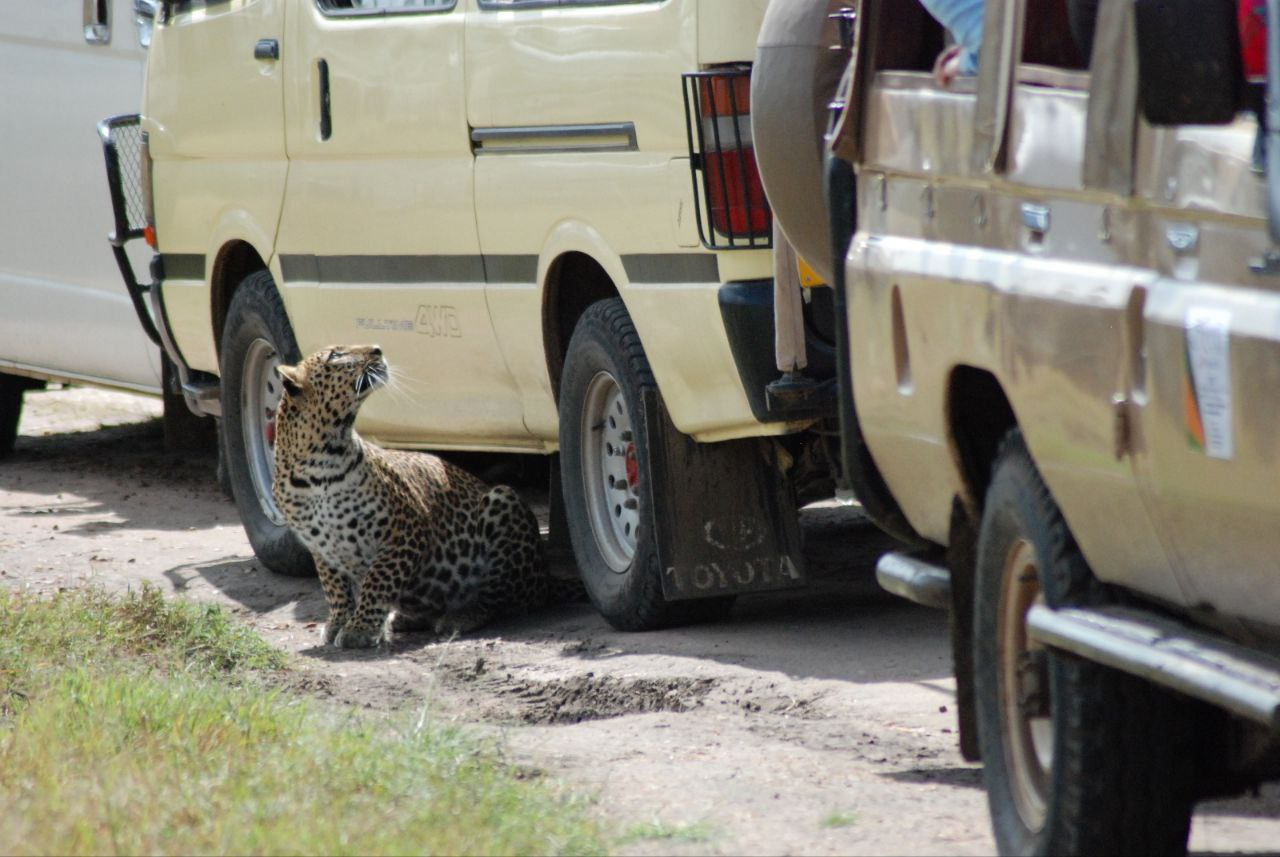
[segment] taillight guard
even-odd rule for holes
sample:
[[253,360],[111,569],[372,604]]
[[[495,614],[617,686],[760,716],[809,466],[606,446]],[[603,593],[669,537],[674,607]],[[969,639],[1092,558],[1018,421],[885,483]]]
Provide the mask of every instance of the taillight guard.
[[772,248],[772,214],[765,196],[754,154],[750,117],[750,66],[732,66],[682,74],[687,134],[699,236],[704,246],[714,250]]

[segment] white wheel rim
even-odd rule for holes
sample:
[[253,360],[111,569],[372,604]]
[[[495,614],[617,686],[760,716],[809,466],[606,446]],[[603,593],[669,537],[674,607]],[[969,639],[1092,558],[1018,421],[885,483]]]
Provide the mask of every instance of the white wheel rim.
[[282,394],[280,380],[275,370],[282,362],[273,345],[265,339],[255,339],[246,351],[243,366],[240,396],[242,429],[246,460],[254,490],[263,513],[274,525],[283,526],[285,521],[274,501],[271,488],[274,471],[274,446],[275,416]]
[[1032,831],[1041,831],[1047,818],[1048,792],[1053,760],[1053,729],[1049,697],[1050,691],[1043,647],[1028,638],[1026,631],[1026,614],[1032,605],[1043,602],[1034,547],[1026,540],[1020,540],[1010,549],[1006,562],[1000,599],[997,649],[1000,693],[1008,774],[1014,803],[1025,827]]
[[589,381],[582,411],[580,456],[583,466],[587,511],[594,539],[609,567],[617,573],[627,572],[635,556],[640,519],[639,506],[640,479],[632,422],[622,391],[613,377],[608,372],[599,372]]

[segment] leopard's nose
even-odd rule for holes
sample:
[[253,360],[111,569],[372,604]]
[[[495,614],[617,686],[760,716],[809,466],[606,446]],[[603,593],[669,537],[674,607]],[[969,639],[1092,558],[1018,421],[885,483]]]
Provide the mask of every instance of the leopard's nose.
[[371,349],[371,356],[376,359],[381,358],[383,354],[382,349],[378,346],[374,345]]

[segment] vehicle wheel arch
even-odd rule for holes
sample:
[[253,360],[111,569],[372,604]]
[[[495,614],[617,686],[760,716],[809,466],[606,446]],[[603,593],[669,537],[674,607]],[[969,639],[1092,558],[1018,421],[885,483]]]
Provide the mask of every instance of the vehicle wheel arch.
[[259,270],[268,270],[268,264],[252,243],[242,239],[234,239],[224,242],[217,252],[210,268],[210,290],[212,334],[216,348],[221,358],[222,335],[231,302],[237,289],[247,276]]
[[981,518],[983,502],[992,477],[992,470],[1001,442],[1010,430],[1019,426],[1013,407],[1000,382],[991,371],[962,364],[953,367],[948,380],[945,403],[948,447],[959,473],[962,489],[960,500],[969,516],[976,523]]
[[1007,397],[997,378],[989,371],[966,365],[953,367],[947,386],[946,405],[948,444],[963,486],[960,494],[952,499],[946,562],[951,574],[951,643],[957,686],[957,703],[961,755],[968,761],[980,761],[982,756],[978,735],[973,652],[975,580],[978,535],[984,502],[1001,442],[1018,423]]
[[560,253],[547,266],[542,285],[542,322],[543,340],[548,372],[555,398],[559,400],[560,384],[570,340],[579,320],[589,307],[598,301],[621,296],[616,280],[596,258],[589,253],[573,250]]

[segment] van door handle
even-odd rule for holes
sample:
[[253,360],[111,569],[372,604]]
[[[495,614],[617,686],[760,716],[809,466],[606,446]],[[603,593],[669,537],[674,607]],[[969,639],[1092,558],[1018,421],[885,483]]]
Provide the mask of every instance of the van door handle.
[[280,55],[278,39],[261,39],[256,42],[254,49],[254,58],[258,60],[278,61]]
[[330,95],[329,68],[327,61],[322,58],[316,60],[319,95],[319,134],[322,141],[330,139],[332,132],[331,99]]

